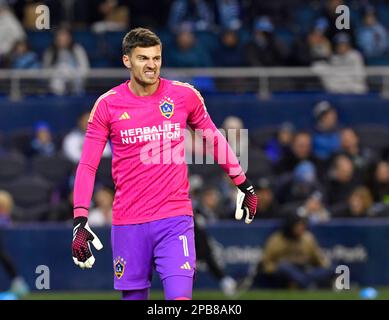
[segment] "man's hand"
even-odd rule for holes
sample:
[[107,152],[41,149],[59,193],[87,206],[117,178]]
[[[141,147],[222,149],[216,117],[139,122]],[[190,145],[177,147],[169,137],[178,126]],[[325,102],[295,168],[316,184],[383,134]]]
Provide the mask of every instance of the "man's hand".
[[245,217],[245,223],[248,224],[252,222],[256,213],[257,205],[258,200],[254,188],[251,183],[246,178],[245,182],[237,186],[238,188],[235,217],[237,220],[241,220],[244,215]]
[[102,250],[103,246],[101,242],[95,234],[93,233],[88,224],[88,221],[86,217],[78,217],[74,219],[73,235],[72,248],[72,254],[74,263],[82,268],[92,268],[95,260],[90,248],[90,241],[93,245],[97,250]]

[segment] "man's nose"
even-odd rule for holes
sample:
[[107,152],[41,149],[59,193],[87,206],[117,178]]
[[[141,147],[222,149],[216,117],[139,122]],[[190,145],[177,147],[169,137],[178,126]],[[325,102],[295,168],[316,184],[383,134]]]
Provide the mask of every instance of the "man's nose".
[[148,60],[146,64],[146,68],[147,67],[151,69],[154,69],[156,66],[155,62],[152,60]]

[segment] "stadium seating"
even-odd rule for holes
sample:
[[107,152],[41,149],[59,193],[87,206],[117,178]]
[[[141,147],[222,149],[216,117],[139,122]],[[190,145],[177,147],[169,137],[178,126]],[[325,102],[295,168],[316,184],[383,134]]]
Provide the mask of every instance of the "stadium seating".
[[71,172],[73,168],[73,164],[66,158],[62,154],[57,154],[53,156],[43,156],[39,155],[34,157],[32,160],[32,168],[34,173],[41,176],[49,183],[54,186],[56,186],[62,183],[67,179]]
[[21,176],[24,172],[26,165],[26,161],[24,157],[20,154],[16,153],[5,154],[0,156],[0,187],[6,187],[11,182]]
[[50,205],[51,189],[50,184],[40,177],[36,176],[23,176],[10,184],[6,189],[12,194],[15,202],[15,209],[13,213],[13,219],[17,221],[35,221],[44,220],[50,212]]

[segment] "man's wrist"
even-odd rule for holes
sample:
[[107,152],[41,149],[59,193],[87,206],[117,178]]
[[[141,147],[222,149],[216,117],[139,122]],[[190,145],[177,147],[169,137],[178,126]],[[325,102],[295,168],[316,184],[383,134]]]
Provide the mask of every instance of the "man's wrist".
[[73,209],[73,213],[74,219],[75,219],[79,217],[83,217],[87,218],[88,216],[88,208],[82,207],[76,207]]
[[246,178],[243,183],[242,183],[236,186],[243,192],[246,193],[251,193],[252,188],[253,190],[253,186],[251,182],[251,181]]
[[247,179],[245,175],[243,174],[236,176],[231,178],[233,182],[236,186],[240,185]]

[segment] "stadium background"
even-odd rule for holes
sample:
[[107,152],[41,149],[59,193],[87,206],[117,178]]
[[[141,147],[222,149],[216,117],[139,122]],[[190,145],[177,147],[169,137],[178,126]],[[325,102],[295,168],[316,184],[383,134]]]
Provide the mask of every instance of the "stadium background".
[[[249,128],[249,176],[267,203],[249,227],[233,220],[231,188],[216,165],[190,166],[193,197],[201,219],[212,237],[211,243],[217,260],[226,273],[238,281],[246,279],[260,260],[265,240],[291,211],[306,209],[308,200],[320,191],[320,211],[308,213],[310,228],[327,255],[337,264],[350,266],[352,289],[372,286],[381,288],[379,297],[387,296],[389,256],[386,249],[389,239],[388,201],[389,185],[388,69],[389,59],[388,33],[389,21],[389,4],[385,1],[262,1],[237,0],[203,1],[32,1],[2,0],[0,6],[0,189],[4,191],[0,198],[0,219],[3,246],[32,291],[26,298],[56,298],[60,291],[68,292],[70,297],[111,297],[112,272],[108,222],[103,217],[111,196],[110,163],[109,151],[100,164],[93,204],[95,211],[95,230],[101,237],[105,246],[102,252],[96,253],[97,263],[92,271],[79,270],[73,265],[70,254],[72,216],[71,193],[79,145],[82,140],[82,115],[89,110],[98,96],[129,76],[121,65],[121,39],[130,28],[140,26],[152,28],[163,40],[163,76],[191,83],[203,93],[210,114],[219,128]],[[318,110],[320,105],[335,108],[339,118],[338,124],[330,131],[331,138],[338,142],[324,156],[316,149]],[[195,288],[202,298],[225,298],[220,289],[218,280],[209,273],[205,264],[201,262]],[[353,165],[352,176],[343,189],[334,180],[332,165],[340,154],[347,154]],[[68,50],[71,54],[58,64],[58,51],[51,45],[59,29],[65,37],[69,29],[76,44]],[[313,145],[301,160],[293,152],[292,137],[303,129],[313,140]],[[51,290],[41,296],[35,288],[37,265],[48,265],[51,272]],[[311,290],[306,293],[283,291],[281,297],[294,298],[359,297],[354,293],[331,293],[330,289],[318,295]],[[45,3],[50,9],[50,30],[36,30],[35,7]],[[335,6],[346,4],[351,12],[350,29],[337,30]],[[368,196],[363,210],[354,213],[350,198],[359,186],[366,186]],[[340,141],[344,127],[352,127],[357,135],[358,150],[356,154]],[[280,297],[276,291],[269,291],[260,284],[247,296],[254,299]],[[0,272],[0,290],[6,291],[12,283],[5,273]],[[293,194],[291,185],[302,180],[303,192]],[[348,52],[336,55],[337,46],[347,44]],[[336,202],[330,199],[336,184],[340,195]],[[286,142],[282,141],[280,131],[290,135]],[[304,179],[306,173],[315,175],[314,181]],[[156,290],[161,289],[156,275],[153,285]],[[102,292],[102,296],[90,292]]]

